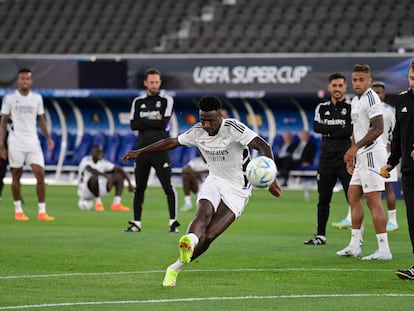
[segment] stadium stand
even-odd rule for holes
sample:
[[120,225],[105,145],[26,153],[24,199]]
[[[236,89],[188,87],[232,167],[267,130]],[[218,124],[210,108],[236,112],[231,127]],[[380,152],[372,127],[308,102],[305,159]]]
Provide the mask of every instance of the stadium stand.
[[174,53],[238,53],[345,52],[392,52],[399,49],[414,50],[414,25],[411,21],[414,11],[414,7],[410,0],[391,1],[375,0],[337,0],[307,1],[305,6],[303,0],[192,0],[184,1],[162,0],[143,1],[129,0],[36,0],[1,0],[0,5],[0,54],[61,54]]

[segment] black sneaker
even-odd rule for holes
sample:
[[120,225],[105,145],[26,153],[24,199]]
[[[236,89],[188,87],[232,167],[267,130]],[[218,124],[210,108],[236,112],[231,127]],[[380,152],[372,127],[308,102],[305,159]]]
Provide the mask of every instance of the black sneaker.
[[181,226],[180,225],[179,222],[175,220],[170,226],[169,228],[169,232],[172,233],[178,233],[179,231],[177,227]]
[[129,221],[130,226],[124,229],[123,231],[126,232],[140,232],[141,230],[142,229],[133,222],[134,221]]
[[414,265],[406,270],[398,270],[397,269],[396,274],[400,279],[407,280],[414,280]]
[[305,241],[304,244],[307,245],[324,245],[326,244],[326,240],[325,237],[319,235],[315,235],[314,237],[309,240]]

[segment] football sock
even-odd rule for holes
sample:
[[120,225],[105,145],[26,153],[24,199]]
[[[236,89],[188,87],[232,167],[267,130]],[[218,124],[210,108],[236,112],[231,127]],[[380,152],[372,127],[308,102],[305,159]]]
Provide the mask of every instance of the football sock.
[[198,243],[199,242],[199,238],[193,233],[189,233],[188,236],[192,242],[194,249],[195,247]]
[[386,232],[384,233],[376,234],[378,245],[378,250],[382,252],[390,252],[390,251],[387,234]]
[[191,196],[189,195],[184,197],[185,204],[190,205],[191,207],[192,203]]
[[15,212],[18,213],[23,212],[22,208],[22,204],[21,200],[17,200],[19,201],[14,201],[13,204],[14,204]]
[[121,196],[115,196],[113,199],[113,204],[116,204],[121,203]]
[[178,272],[180,272],[185,265],[186,264],[183,264],[180,258],[176,261],[176,262],[169,266],[172,269]]
[[388,210],[388,220],[390,223],[397,224],[397,221],[396,216],[397,210],[395,209],[393,210]]
[[348,210],[348,212],[346,218],[349,222],[352,222],[351,217],[351,208],[349,205]]
[[350,240],[349,246],[353,248],[356,248],[360,246],[361,234],[361,229],[352,229],[351,242]]
[[46,213],[46,203],[44,202],[40,203],[38,203],[38,213],[41,214]]

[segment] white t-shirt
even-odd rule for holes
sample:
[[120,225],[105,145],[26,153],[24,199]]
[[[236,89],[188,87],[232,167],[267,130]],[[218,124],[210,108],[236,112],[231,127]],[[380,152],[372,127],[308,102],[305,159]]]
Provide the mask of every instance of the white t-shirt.
[[394,130],[396,120],[395,119],[395,108],[383,102],[382,101],[381,106],[383,110],[384,130],[381,136],[383,141],[384,145],[387,145],[391,143],[393,130]]
[[9,128],[9,137],[12,139],[16,139],[28,141],[38,140],[37,129],[37,115],[44,115],[44,109],[43,100],[41,95],[31,91],[25,96],[21,95],[16,89],[16,91],[4,97],[1,110],[1,114],[9,115],[12,120],[12,123]]
[[87,182],[92,175],[86,168],[88,165],[94,169],[102,173],[108,172],[113,170],[115,166],[113,163],[105,159],[98,160],[96,163],[92,160],[92,156],[88,154],[88,156],[83,157],[79,165],[78,176],[78,178],[79,184]]
[[228,119],[223,119],[218,132],[215,136],[209,136],[207,132],[202,128],[201,123],[196,124],[186,132],[178,136],[178,140],[181,145],[192,146],[197,146],[207,162],[210,176],[222,179],[226,181],[234,186],[242,188],[245,186],[245,182],[243,168],[243,164],[247,160],[243,157],[248,156],[245,151],[246,147],[254,138],[258,136],[255,132],[239,121],[235,119],[230,118]]
[[[381,105],[381,101],[378,95],[369,87],[359,99],[356,95],[351,102],[351,116],[353,127],[353,132],[355,143],[359,142],[367,133],[371,125],[370,119],[383,114]],[[372,144],[363,147],[358,150],[358,155],[372,150],[375,148],[385,148],[380,135]]]

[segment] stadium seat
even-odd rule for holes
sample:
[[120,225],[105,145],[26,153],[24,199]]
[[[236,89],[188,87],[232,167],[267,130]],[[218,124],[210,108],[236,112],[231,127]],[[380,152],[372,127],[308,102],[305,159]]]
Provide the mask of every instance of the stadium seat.
[[106,146],[104,150],[104,158],[113,163],[117,161],[118,154],[118,150],[120,146],[121,142],[121,138],[120,135],[115,133],[107,138],[107,142]]
[[122,159],[123,156],[127,151],[135,149],[137,137],[134,133],[129,133],[127,134],[121,138],[121,142],[119,150],[118,150],[115,163],[119,165],[128,166],[133,166],[134,162],[133,161],[123,162]]
[[77,145],[73,151],[73,155],[66,158],[64,162],[65,165],[78,165],[84,156],[90,154],[91,147],[92,143],[92,138],[90,134],[86,133],[82,136],[82,138],[80,143],[78,146]]
[[[369,44],[359,48],[365,52],[375,52],[380,49],[393,52],[392,42],[396,36],[413,34],[411,19],[413,7],[410,0],[392,1],[372,0],[362,1],[337,0],[322,4],[316,1],[303,5],[303,0],[279,0],[275,6],[274,1],[262,0],[259,6],[257,1],[235,0],[232,6],[218,0],[169,1],[157,0],[146,2],[130,0],[109,0],[105,1],[85,0],[80,1],[50,0],[27,1],[1,0],[0,5],[0,40],[4,43],[0,47],[0,53],[61,53],[65,54],[100,53],[205,53],[232,53],[236,52],[247,53],[319,51],[321,46],[312,44],[316,38],[321,39],[328,44],[333,32],[339,30],[336,35],[343,36],[341,52],[355,52],[351,47],[356,46],[360,39],[358,33],[378,32],[384,39],[379,47]],[[259,44],[249,45],[244,38],[253,37]],[[338,20],[341,25],[357,25],[354,29],[338,27]],[[373,34],[364,37],[371,41],[379,36]],[[181,31],[190,33],[188,37],[177,34]],[[322,52],[337,50],[335,45]],[[378,27],[378,22],[382,22],[382,27]],[[272,40],[278,43],[269,45]],[[287,44],[280,44],[287,40]]]

